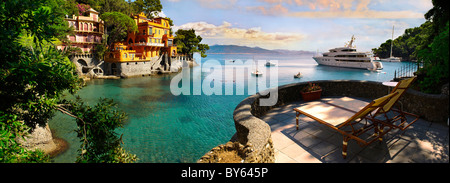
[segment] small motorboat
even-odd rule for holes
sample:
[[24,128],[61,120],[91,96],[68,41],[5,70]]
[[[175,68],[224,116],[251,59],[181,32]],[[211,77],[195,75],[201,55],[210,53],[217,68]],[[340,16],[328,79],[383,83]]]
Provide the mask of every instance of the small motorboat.
[[254,70],[251,74],[254,76],[259,77],[257,76],[262,76],[263,73],[258,71],[257,69],[255,72]]
[[299,71],[295,76],[294,74],[294,78],[301,78],[302,76],[302,75]]
[[265,65],[266,66],[271,67],[269,66],[274,66],[277,64],[270,62],[268,59]]

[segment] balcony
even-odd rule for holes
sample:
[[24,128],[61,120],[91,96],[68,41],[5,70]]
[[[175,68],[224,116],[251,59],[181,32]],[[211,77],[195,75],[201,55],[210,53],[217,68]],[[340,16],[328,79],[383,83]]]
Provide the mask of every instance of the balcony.
[[129,46],[147,46],[160,47],[164,47],[164,43],[131,43],[133,44],[129,44]]

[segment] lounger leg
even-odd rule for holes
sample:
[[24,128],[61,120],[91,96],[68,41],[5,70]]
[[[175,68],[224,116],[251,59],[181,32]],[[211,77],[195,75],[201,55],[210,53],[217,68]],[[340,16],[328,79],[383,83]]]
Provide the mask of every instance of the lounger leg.
[[351,139],[347,137],[344,137],[343,144],[343,149],[342,154],[344,159],[346,159],[347,155],[347,151],[348,141]]
[[300,113],[298,112],[296,112],[296,130],[299,130],[299,117]]
[[384,126],[383,125],[379,125],[381,126],[379,130],[379,135],[378,139],[381,143],[383,140],[383,138],[382,138]]
[[375,137],[379,136],[378,125],[375,125],[374,130],[374,134],[371,136]]

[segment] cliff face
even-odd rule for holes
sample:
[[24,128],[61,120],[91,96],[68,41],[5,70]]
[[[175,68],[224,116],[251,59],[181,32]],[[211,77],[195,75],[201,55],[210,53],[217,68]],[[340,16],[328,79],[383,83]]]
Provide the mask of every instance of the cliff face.
[[25,149],[32,150],[41,149],[44,153],[49,154],[56,150],[57,149],[57,145],[53,142],[52,134],[48,125],[48,124],[44,127],[42,127],[38,125],[36,125],[35,129],[29,135],[24,138],[20,138],[20,137],[16,138],[16,141],[22,145]]

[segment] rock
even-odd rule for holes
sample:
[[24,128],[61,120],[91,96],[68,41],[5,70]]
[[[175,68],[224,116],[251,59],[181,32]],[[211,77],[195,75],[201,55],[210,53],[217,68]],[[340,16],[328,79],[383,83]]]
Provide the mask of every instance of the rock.
[[57,147],[53,140],[52,135],[52,134],[48,125],[48,124],[44,127],[42,127],[38,125],[37,124],[35,128],[30,134],[23,138],[19,138],[21,137],[16,138],[16,141],[21,144],[21,146],[28,150],[30,150],[41,149],[44,153],[48,154],[56,150],[58,148]]

